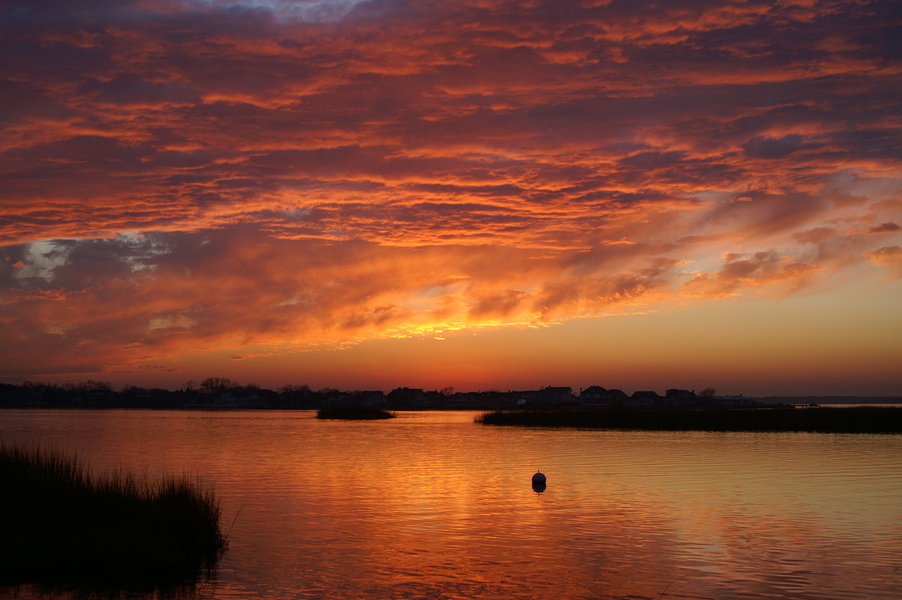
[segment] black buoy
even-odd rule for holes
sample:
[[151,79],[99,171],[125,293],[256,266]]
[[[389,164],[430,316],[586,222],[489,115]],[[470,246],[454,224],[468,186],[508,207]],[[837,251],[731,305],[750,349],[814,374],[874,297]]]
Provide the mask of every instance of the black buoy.
[[532,476],[532,489],[538,493],[545,491],[547,483],[547,479],[545,475],[540,470],[536,470],[538,471]]

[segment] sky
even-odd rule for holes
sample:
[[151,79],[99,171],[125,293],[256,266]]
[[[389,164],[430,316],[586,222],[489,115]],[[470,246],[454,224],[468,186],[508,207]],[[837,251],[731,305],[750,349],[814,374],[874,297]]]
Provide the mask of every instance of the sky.
[[628,0],[0,0],[0,381],[63,382],[90,380],[174,389],[215,375],[275,389],[285,385],[387,390],[401,386],[476,390],[598,385],[630,391],[673,387],[750,395],[902,395],[902,5],[895,0]]

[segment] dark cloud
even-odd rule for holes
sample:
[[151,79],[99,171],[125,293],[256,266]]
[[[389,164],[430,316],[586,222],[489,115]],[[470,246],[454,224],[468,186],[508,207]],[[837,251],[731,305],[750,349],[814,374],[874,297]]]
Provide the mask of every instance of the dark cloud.
[[184,82],[160,81],[151,81],[132,75],[124,75],[108,81],[93,81],[84,85],[81,92],[93,95],[97,102],[121,105],[149,105],[154,106],[170,104],[196,104],[200,102],[201,98],[196,88]]
[[680,163],[685,155],[685,152],[673,151],[668,152],[641,152],[620,160],[620,164],[632,169],[653,170],[674,166]]
[[791,134],[780,138],[756,137],[751,139],[743,145],[746,155],[755,158],[773,159],[774,158],[783,158],[799,150],[809,147],[816,147],[816,145],[805,144],[804,137],[797,134]]
[[873,226],[868,229],[869,233],[886,233],[900,231],[901,227],[897,224],[892,222],[886,222],[879,225]]

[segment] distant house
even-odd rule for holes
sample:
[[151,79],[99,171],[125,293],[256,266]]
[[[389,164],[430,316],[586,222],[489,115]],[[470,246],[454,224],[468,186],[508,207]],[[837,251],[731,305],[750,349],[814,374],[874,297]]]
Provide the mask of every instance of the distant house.
[[385,397],[390,407],[422,407],[426,405],[426,395],[423,389],[402,387],[394,389]]
[[601,386],[591,386],[581,391],[580,396],[580,403],[586,406],[613,406],[621,404],[628,399],[627,395],[619,389],[614,389],[608,390]]
[[382,391],[375,390],[375,391],[366,390],[364,391],[357,391],[352,394],[354,404],[357,404],[367,406],[382,407],[385,403],[385,396]]
[[446,397],[440,392],[436,390],[424,392],[424,401],[423,408],[440,408],[445,406]]
[[607,391],[613,405],[621,405],[628,401],[629,397],[626,393],[619,389],[611,389]]
[[324,389],[319,392],[321,399],[322,406],[330,406],[328,407],[347,405],[352,403],[351,394],[335,389]]
[[626,403],[628,406],[641,407],[649,407],[661,405],[663,398],[653,391],[635,391]]
[[665,395],[664,400],[664,404],[668,406],[686,406],[695,404],[698,400],[694,391],[680,389],[667,389]]
[[478,406],[478,401],[479,399],[478,394],[469,392],[457,392],[452,394],[445,399],[445,405],[450,408],[472,408]]
[[536,397],[536,402],[543,404],[561,404],[572,403],[574,399],[572,392],[572,388],[568,387],[556,387],[548,386],[539,391]]
[[540,398],[541,392],[536,390],[526,390],[524,391],[511,391],[504,395],[506,404],[512,404],[519,407],[537,404],[543,401]]
[[608,405],[607,398],[607,391],[604,387],[595,385],[581,390],[579,397],[581,404],[589,406],[597,406]]

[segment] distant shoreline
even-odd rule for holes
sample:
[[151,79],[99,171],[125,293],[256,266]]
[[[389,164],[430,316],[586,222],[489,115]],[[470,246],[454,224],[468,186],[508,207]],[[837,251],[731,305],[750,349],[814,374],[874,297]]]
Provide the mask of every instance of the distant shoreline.
[[176,391],[130,387],[115,391],[109,384],[89,381],[71,385],[28,383],[19,385],[0,383],[0,408],[25,409],[110,409],[215,410],[315,410],[349,406],[366,406],[386,410],[495,410],[529,408],[630,408],[751,407],[785,405],[869,405],[902,404],[901,396],[781,396],[759,397],[716,395],[711,388],[697,394],[692,390],[668,389],[663,396],[651,391],[637,391],[628,396],[621,390],[593,386],[575,391],[568,387],[548,387],[538,390],[525,390],[457,392],[449,388],[440,391],[401,387],[386,393],[379,390],[347,391],[331,388],[313,390],[306,386],[289,386],[276,391],[251,385],[242,386],[231,381],[212,378],[203,382],[199,387],[187,387]]
[[[168,403],[164,404],[96,403],[75,404],[59,403],[30,403],[0,402],[0,410],[152,410],[163,411],[180,410],[208,412],[236,412],[260,410],[277,412],[294,410],[311,411],[318,411],[324,408],[318,405],[293,405],[289,406],[251,405],[207,405]],[[862,397],[856,399],[815,401],[817,399],[805,398],[782,397],[763,399],[749,399],[759,403],[753,407],[758,409],[775,408],[814,407],[830,409],[865,407],[885,408],[902,407],[902,398],[887,398],[873,399]],[[402,406],[382,405],[382,409],[395,412],[422,411],[457,412],[463,411],[524,410],[615,410],[628,407],[598,407],[570,404],[557,407],[553,405],[513,406],[500,406],[494,403],[455,406]],[[639,410],[672,410],[668,407],[653,407]],[[729,409],[734,407],[712,407],[717,408]],[[692,409],[703,410],[703,406]]]

